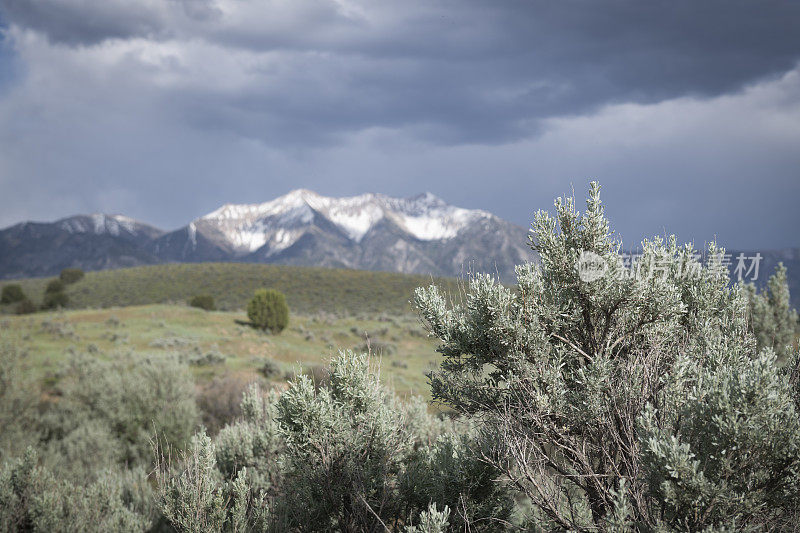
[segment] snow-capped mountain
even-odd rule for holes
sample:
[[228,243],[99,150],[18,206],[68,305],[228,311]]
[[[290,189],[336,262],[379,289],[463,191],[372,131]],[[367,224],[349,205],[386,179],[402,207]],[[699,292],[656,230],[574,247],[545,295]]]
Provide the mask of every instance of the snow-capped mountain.
[[237,253],[251,253],[268,244],[271,253],[276,253],[290,246],[314,220],[317,215],[323,216],[354,242],[360,242],[373,227],[385,217],[411,236],[422,241],[445,240],[456,236],[460,230],[478,219],[492,217],[485,211],[463,209],[448,205],[440,199],[429,193],[408,199],[398,199],[376,194],[368,194],[347,198],[335,198],[325,197],[308,190],[300,189],[272,201],[260,204],[240,205],[228,204],[192,223],[193,226],[213,226],[221,232]]
[[[343,198],[329,198],[301,188],[267,203],[239,205],[228,204],[155,241],[153,253],[167,260],[188,261],[231,260],[331,266],[451,275],[471,270],[489,270],[505,276],[513,265],[531,257],[525,230],[504,221],[485,211],[464,209],[449,205],[430,193],[403,199],[374,194]],[[476,244],[490,240],[499,254],[489,256]]]
[[440,199],[429,193],[408,199],[398,199],[376,194],[367,194],[346,198],[335,198],[325,197],[301,188],[267,203],[237,205],[229,203],[189,224],[187,231],[193,241],[196,230],[215,232],[234,253],[241,255],[252,253],[266,246],[265,254],[273,255],[290,246],[321,216],[353,242],[359,243],[372,228],[386,218],[410,236],[421,241],[447,240],[456,236],[461,229],[478,220],[493,216],[484,211],[463,209],[448,205]]

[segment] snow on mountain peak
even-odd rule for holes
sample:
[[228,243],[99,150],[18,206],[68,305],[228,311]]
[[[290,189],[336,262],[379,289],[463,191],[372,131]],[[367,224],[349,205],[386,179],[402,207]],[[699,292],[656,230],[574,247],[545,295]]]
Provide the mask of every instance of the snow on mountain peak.
[[71,233],[93,233],[97,235],[106,234],[118,236],[122,230],[131,233],[135,233],[137,224],[136,220],[120,215],[108,215],[100,213],[96,213],[90,215],[76,216],[60,220],[61,228]]
[[259,204],[227,204],[194,222],[201,224],[209,224],[215,227],[235,249],[243,253],[255,251],[269,243],[269,256],[291,245],[303,234],[306,227],[312,223],[318,213],[336,226],[353,241],[360,242],[375,224],[386,217],[419,240],[444,240],[456,236],[461,229],[477,219],[489,217],[489,213],[478,210],[469,210],[451,206],[429,192],[407,199],[392,198],[381,194],[369,193],[351,197],[337,198],[326,197],[305,189],[297,189],[271,201]]

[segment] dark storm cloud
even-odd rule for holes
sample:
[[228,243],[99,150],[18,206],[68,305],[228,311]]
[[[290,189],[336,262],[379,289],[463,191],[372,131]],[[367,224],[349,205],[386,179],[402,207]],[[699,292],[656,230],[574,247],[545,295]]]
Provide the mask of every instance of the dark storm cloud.
[[169,27],[171,13],[177,9],[183,15],[191,19],[205,20],[219,14],[208,0],[167,0],[163,2],[112,0],[93,1],[88,0],[1,0],[0,11],[9,22],[44,33],[52,42],[75,46],[96,44],[108,39],[140,37],[165,37],[173,33]]
[[612,102],[653,102],[685,95],[712,96],[734,91],[751,82],[788,71],[800,57],[800,2],[674,1],[522,1],[370,2],[347,4],[332,2],[242,2],[238,4],[170,0],[128,1],[2,0],[9,22],[44,33],[54,42],[91,45],[110,38],[196,39],[235,51],[280,54],[284,60],[277,71],[250,72],[253,82],[232,92],[209,89],[203,82],[183,87],[175,99],[187,105],[180,111],[199,127],[219,127],[273,144],[313,144],[335,142],[342,135],[371,127],[410,128],[419,136],[440,143],[501,143],[538,133],[541,118],[589,112]]

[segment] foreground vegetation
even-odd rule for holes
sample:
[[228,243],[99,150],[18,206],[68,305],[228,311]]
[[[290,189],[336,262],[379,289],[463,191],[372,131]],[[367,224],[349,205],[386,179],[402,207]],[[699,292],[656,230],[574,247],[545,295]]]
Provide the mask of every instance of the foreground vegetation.
[[[411,313],[410,297],[416,287],[431,283],[431,277],[395,273],[307,267],[237,263],[204,263],[155,265],[88,273],[64,287],[67,308],[77,309],[118,307],[159,303],[184,303],[200,294],[212,297],[218,310],[243,310],[256,289],[267,288],[277,290],[286,295],[288,305],[292,312],[306,314],[324,312],[350,316],[362,313],[401,315]],[[9,285],[20,285],[25,294],[37,305],[42,305],[49,278],[33,278],[0,282],[0,288]],[[438,277],[435,282],[453,291],[457,290],[457,280]],[[12,314],[15,309],[13,305],[0,306],[0,310]]]
[[[186,353],[183,344],[147,338],[156,321],[176,307],[137,307],[129,312],[149,313],[136,337],[148,339],[129,353],[108,337],[87,356],[74,351],[58,369],[36,381],[25,366],[42,366],[19,346],[42,344],[50,329],[26,336],[24,323],[42,318],[16,317],[5,326],[13,342],[0,346],[0,446],[5,464],[0,472],[0,525],[10,531],[344,531],[348,532],[541,531],[782,531],[794,529],[800,518],[800,356],[797,345],[797,316],[788,306],[788,289],[780,269],[763,295],[742,287],[730,287],[727,270],[715,261],[702,268],[690,248],[659,240],[643,242],[644,255],[637,271],[623,268],[597,190],[593,185],[585,214],[578,214],[572,199],[557,201],[555,218],[541,211],[534,221],[534,243],[542,264],[519,266],[517,287],[505,287],[488,276],[476,276],[462,295],[452,298],[445,287],[418,288],[414,303],[428,331],[438,340],[439,362],[428,376],[432,398],[453,411],[447,418],[431,413],[419,397],[399,398],[379,375],[388,360],[407,360],[401,340],[392,355],[379,358],[358,349],[339,352],[322,375],[288,374],[289,384],[271,387],[269,381],[247,388],[236,415],[217,418],[216,426],[199,427],[204,411],[193,384],[201,368],[221,364],[204,353],[206,338]],[[343,319],[293,316],[287,331],[271,337],[248,327],[240,335],[264,340],[268,350],[317,324],[328,328]],[[185,307],[179,311],[200,321],[220,320],[219,327],[230,327],[232,315]],[[404,327],[402,320],[376,317],[375,323]],[[105,325],[108,330],[135,319],[127,315]],[[77,333],[82,343],[92,330],[88,326]],[[61,315],[77,322],[82,311]]]

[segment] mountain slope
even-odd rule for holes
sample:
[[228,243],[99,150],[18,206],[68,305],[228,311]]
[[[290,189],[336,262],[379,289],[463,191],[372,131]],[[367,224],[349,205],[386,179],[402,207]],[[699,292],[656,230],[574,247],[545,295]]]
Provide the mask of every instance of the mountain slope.
[[24,222],[0,231],[0,278],[53,275],[68,267],[77,267],[89,270],[126,267],[160,262],[159,258],[147,250],[151,242],[163,234],[161,230],[123,216],[97,214],[73,216],[50,223]]

